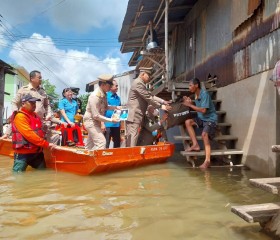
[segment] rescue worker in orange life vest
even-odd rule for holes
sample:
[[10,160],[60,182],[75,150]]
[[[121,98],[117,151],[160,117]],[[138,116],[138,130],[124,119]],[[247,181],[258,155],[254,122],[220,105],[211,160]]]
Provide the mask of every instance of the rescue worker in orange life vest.
[[42,129],[42,123],[39,117],[35,112],[36,106],[36,102],[41,100],[37,98],[33,97],[29,94],[27,94],[22,97],[22,106],[18,112],[16,110],[13,114],[12,119],[12,141],[14,152],[14,159],[13,172],[21,172],[25,171],[28,165],[36,169],[42,169],[46,168],[46,166],[43,152],[43,148],[55,149],[55,144],[47,142],[44,138],[45,134]]

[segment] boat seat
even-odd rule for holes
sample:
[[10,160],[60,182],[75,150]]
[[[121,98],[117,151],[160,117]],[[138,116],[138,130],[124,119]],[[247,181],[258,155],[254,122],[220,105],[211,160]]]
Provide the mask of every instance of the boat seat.
[[74,127],[72,127],[69,125],[66,127],[63,125],[60,126],[61,136],[62,134],[61,145],[64,146],[84,146],[82,132],[79,125],[78,127],[77,123]]

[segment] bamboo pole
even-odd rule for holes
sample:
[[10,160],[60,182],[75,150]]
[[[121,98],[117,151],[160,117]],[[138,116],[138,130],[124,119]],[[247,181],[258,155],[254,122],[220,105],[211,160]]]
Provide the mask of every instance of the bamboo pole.
[[169,65],[168,60],[169,60],[168,43],[168,14],[169,4],[169,0],[165,0],[165,5],[166,3],[165,10],[165,55],[166,71],[166,82],[170,81],[169,80]]

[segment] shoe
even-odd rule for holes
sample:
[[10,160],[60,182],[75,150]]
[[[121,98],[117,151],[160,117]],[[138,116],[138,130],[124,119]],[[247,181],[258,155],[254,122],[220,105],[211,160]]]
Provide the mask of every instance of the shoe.
[[76,143],[72,141],[67,141],[66,144],[67,142],[67,146],[71,147],[76,145]]
[[204,163],[198,167],[201,169],[206,169],[210,167],[210,161],[204,161]]

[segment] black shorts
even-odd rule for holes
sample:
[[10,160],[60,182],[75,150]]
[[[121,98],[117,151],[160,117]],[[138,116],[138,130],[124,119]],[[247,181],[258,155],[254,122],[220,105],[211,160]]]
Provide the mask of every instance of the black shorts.
[[197,117],[195,118],[194,119],[194,120],[198,127],[203,129],[202,132],[208,133],[209,140],[210,138],[211,140],[215,137],[217,125],[215,122],[210,122],[209,120],[209,122],[201,120],[201,119]]

